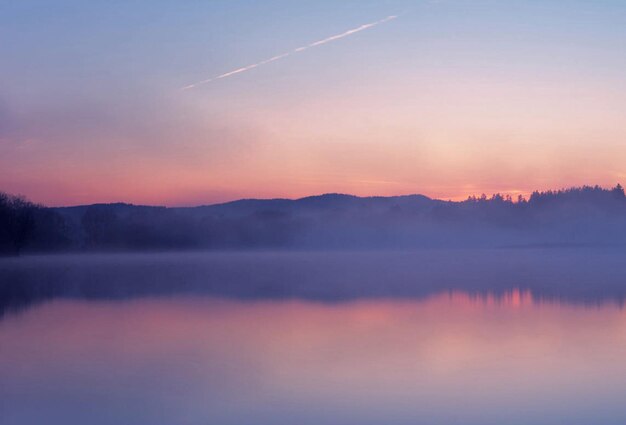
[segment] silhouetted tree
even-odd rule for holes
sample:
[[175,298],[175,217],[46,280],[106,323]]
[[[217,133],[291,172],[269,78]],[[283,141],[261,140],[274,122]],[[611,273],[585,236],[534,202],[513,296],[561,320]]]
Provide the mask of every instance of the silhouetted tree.
[[4,193],[0,193],[0,251],[9,254],[19,255],[33,232],[35,225],[33,215],[34,205],[22,198],[8,195]]

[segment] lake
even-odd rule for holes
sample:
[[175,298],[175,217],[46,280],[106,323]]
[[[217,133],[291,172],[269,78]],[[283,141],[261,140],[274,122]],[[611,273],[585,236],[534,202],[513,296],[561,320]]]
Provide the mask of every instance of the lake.
[[0,259],[0,425],[57,424],[275,424],[466,424],[626,424],[626,316],[623,307],[626,291],[625,251],[582,249],[441,250],[404,252],[297,252],[64,255]]

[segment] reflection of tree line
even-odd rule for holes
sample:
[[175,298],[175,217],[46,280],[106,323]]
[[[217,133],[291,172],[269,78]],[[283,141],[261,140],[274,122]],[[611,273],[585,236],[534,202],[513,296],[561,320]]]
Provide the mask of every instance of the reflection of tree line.
[[20,310],[47,300],[68,299],[103,301],[180,295],[206,296],[244,300],[277,300],[296,299],[331,303],[363,299],[387,299],[416,300],[439,295],[453,302],[470,305],[517,308],[555,302],[591,306],[610,304],[622,307],[626,296],[626,275],[621,251],[537,250],[437,250],[406,253],[389,252],[333,253],[206,253],[156,254],[29,257],[0,261],[0,316],[11,310]]
[[452,290],[447,293],[448,300],[464,304],[474,304],[482,306],[499,306],[503,305],[509,307],[518,308],[541,303],[542,299],[534,296],[532,291],[528,289],[522,289],[515,287],[501,292],[488,291],[478,292],[470,292],[459,290]]
[[301,248],[323,249],[332,248],[475,247],[550,244],[623,244],[626,240],[626,201],[623,188],[619,185],[612,189],[589,186],[558,191],[534,192],[528,200],[520,197],[514,202],[509,196],[471,197],[462,202],[437,201],[422,196],[359,198],[346,195],[325,195],[297,200],[238,201],[226,204],[194,208],[172,208],[136,206],[125,204],[104,204],[67,208],[48,208],[33,204],[23,199],[0,193],[0,254],[17,254],[24,252],[82,251],[208,249]]

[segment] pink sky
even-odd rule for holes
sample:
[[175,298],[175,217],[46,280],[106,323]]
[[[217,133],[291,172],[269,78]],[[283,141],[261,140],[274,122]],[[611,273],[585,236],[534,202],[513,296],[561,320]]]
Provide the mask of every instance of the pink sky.
[[[495,3],[455,4],[443,2],[412,7],[399,0],[393,8],[375,2],[361,11],[321,2],[317,5],[284,7],[270,2],[263,6],[193,6],[203,10],[153,10],[145,23],[145,9],[115,15],[105,6],[76,6],[93,19],[87,23],[59,8],[60,20],[51,13],[40,19],[16,5],[6,29],[15,43],[0,48],[7,65],[0,74],[0,189],[50,206],[122,201],[140,204],[197,205],[247,198],[299,197],[332,192],[368,195],[424,194],[431,197],[456,200],[483,193],[519,194],[586,184],[609,186],[626,182],[626,127],[622,119],[626,104],[625,58],[618,53],[626,34],[617,18],[624,11],[601,5],[575,8],[556,2],[543,5],[520,3],[514,10]],[[181,92],[180,87],[261,61],[407,9],[397,19],[216,81]],[[111,25],[124,36],[111,38]],[[159,21],[167,11],[171,27]]]

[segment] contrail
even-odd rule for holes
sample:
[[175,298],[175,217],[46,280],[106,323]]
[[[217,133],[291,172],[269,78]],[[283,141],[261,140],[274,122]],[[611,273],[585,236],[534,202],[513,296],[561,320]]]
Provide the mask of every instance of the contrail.
[[353,29],[348,30],[340,34],[334,35],[321,40],[316,41],[304,46],[296,48],[288,52],[274,56],[268,59],[227,72],[223,74],[200,81],[199,82],[182,87],[181,90],[187,90],[220,79],[232,76],[258,67],[287,57],[293,54],[337,40],[390,21],[397,18],[399,15],[390,15],[385,18],[375,22],[365,24]]

